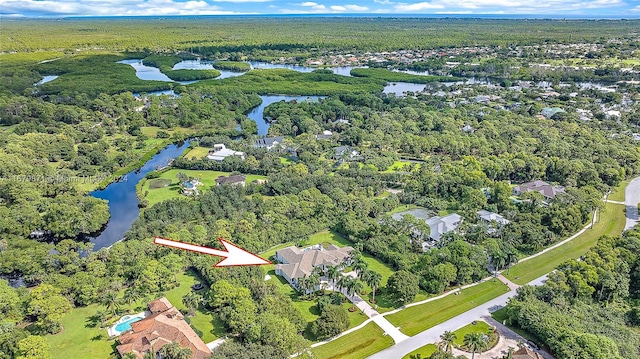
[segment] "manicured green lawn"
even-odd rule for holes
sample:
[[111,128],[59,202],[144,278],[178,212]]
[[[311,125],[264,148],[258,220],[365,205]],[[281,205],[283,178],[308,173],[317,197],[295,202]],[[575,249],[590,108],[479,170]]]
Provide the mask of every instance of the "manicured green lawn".
[[383,331],[374,323],[370,323],[362,328],[335,340],[327,344],[311,349],[318,359],[361,359],[373,354],[393,345],[393,339],[389,336],[383,336]]
[[90,318],[95,315],[98,310],[104,310],[103,306],[95,304],[85,307],[75,308],[67,315],[62,320],[63,331],[55,335],[46,335],[51,347],[52,358],[93,358],[97,359],[118,358],[114,353],[115,341],[107,339],[108,335],[106,330],[99,328],[99,323],[94,326]]
[[[201,305],[193,317],[185,317],[185,319],[202,339],[206,343],[210,342],[220,337],[225,335],[224,325],[219,320],[217,316],[207,310]],[[187,310],[182,301],[182,297],[191,291],[191,286],[200,281],[197,275],[191,271],[177,275],[180,286],[166,292],[165,295],[170,302],[179,310]],[[198,292],[205,296],[208,289],[206,287]]]
[[624,201],[625,195],[625,190],[630,181],[628,180],[620,183],[617,187],[613,188],[611,194],[606,198],[609,200],[616,201],[620,201],[620,202]]
[[419,163],[414,163],[406,161],[394,161],[394,163],[388,168],[384,171],[382,171],[386,173],[403,171],[401,172],[410,172],[414,169],[416,171],[420,169],[421,164]]
[[197,159],[202,159],[200,158],[206,157],[210,149],[211,148],[203,147],[197,147],[193,148],[187,153],[183,156],[186,159],[190,159],[194,157]]
[[[229,176],[228,172],[200,170],[191,170],[171,169],[161,174],[159,178],[165,179],[169,179],[172,181],[170,185],[166,187],[154,189],[150,189],[149,184],[154,180],[149,180],[145,182],[141,189],[142,193],[149,192],[145,198],[149,201],[149,206],[162,201],[180,196],[180,184],[176,176],[180,172],[190,177],[198,178],[202,185],[198,186],[198,189],[201,194],[205,192],[211,187],[216,185],[215,180],[220,176]],[[258,179],[265,179],[265,176],[253,175],[246,175],[246,184]]]
[[280,162],[285,165],[294,164],[295,164],[295,161],[290,157],[279,157]]
[[457,337],[454,342],[456,345],[461,346],[464,344],[464,337],[466,334],[475,333],[475,332],[483,334],[487,334],[492,327],[483,321],[476,321],[476,325],[471,323],[459,329],[454,331],[454,333]]
[[395,327],[399,326],[401,331],[407,335],[412,336],[420,332],[430,328],[449,319],[503,294],[509,291],[506,285],[498,281],[491,280],[481,284],[462,290],[459,295],[452,294],[440,299],[423,304],[407,308],[386,317]]
[[571,241],[563,245],[530,260],[514,265],[505,276],[517,284],[525,284],[545,274],[550,272],[566,260],[578,258],[584,254],[592,247],[596,244],[598,239],[604,235],[616,236],[620,234],[624,228],[625,222],[624,206],[622,205],[607,203],[599,215],[599,219],[595,224],[593,229],[589,229],[579,236]]
[[428,344],[415,350],[409,353],[402,358],[405,359],[411,359],[411,356],[420,354],[422,359],[426,359],[430,357],[433,353],[437,351],[437,346],[434,344]]

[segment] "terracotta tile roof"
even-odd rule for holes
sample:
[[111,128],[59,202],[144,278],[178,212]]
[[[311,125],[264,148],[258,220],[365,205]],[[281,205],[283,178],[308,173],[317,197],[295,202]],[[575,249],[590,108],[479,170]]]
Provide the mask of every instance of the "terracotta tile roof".
[[152,313],[163,312],[173,307],[173,305],[169,302],[167,298],[163,297],[161,298],[153,301],[148,304],[148,308]]
[[211,352],[205,344],[197,335],[185,320],[181,313],[165,298],[162,298],[149,303],[149,309],[154,314],[130,325],[132,329],[120,336],[119,340],[120,344],[117,348],[118,352],[122,355],[129,352],[133,353],[139,358],[143,358],[145,353],[152,349],[157,352],[165,345],[175,341],[182,347],[189,348],[192,353],[191,359],[204,359],[211,355]]

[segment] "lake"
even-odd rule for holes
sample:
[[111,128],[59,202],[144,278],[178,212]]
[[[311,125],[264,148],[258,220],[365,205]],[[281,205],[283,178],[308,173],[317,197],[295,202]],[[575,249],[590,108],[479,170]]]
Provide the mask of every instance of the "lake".
[[96,251],[102,248],[110,246],[123,238],[125,233],[129,230],[134,221],[138,218],[140,212],[136,195],[136,184],[157,167],[165,166],[173,159],[181,155],[189,147],[189,141],[186,141],[179,145],[173,144],[166,147],[153,157],[139,169],[126,174],[120,182],[113,182],[104,189],[96,191],[90,193],[91,196],[109,201],[109,210],[111,215],[110,219],[105,228],[98,236],[90,239]]

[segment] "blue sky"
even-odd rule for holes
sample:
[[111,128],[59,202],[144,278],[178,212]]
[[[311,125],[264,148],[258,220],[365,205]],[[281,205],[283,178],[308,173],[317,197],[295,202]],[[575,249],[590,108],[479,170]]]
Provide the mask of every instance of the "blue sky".
[[428,0],[424,1],[416,0],[347,0],[343,1],[329,0],[303,1],[271,0],[0,0],[0,15],[9,16],[155,16],[178,15],[223,15],[246,14],[410,14],[418,15],[435,14],[495,14],[499,15],[510,14],[518,15],[525,14],[554,17],[560,16],[575,17],[640,17],[640,0]]

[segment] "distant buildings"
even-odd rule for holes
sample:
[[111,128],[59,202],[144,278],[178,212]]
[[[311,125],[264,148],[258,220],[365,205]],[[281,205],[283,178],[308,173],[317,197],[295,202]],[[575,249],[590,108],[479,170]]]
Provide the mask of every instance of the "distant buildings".
[[333,137],[333,133],[331,131],[327,130],[326,130],[321,134],[319,134],[315,135],[316,140],[328,140],[332,138]]
[[283,136],[279,136],[277,137],[266,137],[258,139],[254,141],[254,147],[257,148],[265,148],[270,151],[271,150],[279,147],[283,144],[285,137]]
[[343,161],[357,161],[362,159],[362,157],[358,151],[353,148],[349,146],[339,146],[334,149],[335,152],[334,157],[336,160]]
[[550,118],[554,116],[555,114],[560,113],[565,113],[566,111],[560,108],[556,107],[546,107],[542,109],[541,114],[543,116],[546,118]]
[[477,219],[483,222],[488,223],[494,222],[502,226],[510,223],[511,222],[502,216],[496,213],[488,211],[483,209],[477,212]]
[[439,241],[444,234],[449,232],[456,231],[459,226],[463,220],[461,216],[455,213],[452,213],[448,215],[443,217],[437,216],[431,217],[424,222],[430,227],[430,238],[434,241]]
[[553,199],[557,194],[561,193],[565,193],[565,188],[561,186],[554,186],[544,181],[537,180],[534,181],[515,186],[512,191],[513,195],[519,196],[527,192],[538,192],[542,194],[546,201]]
[[245,152],[236,151],[229,149],[223,144],[215,144],[213,148],[209,152],[207,156],[208,159],[216,161],[222,161],[226,158],[232,156],[238,157],[243,160],[245,159]]
[[334,267],[350,261],[350,254],[353,249],[350,245],[341,248],[335,245],[329,245],[326,249],[320,244],[303,249],[292,246],[285,248],[276,252],[275,257],[280,264],[275,265],[275,273],[285,278],[293,287],[298,288],[299,279],[312,274],[314,267],[321,267],[324,272],[329,267]]
[[238,186],[243,187],[245,186],[245,181],[246,179],[244,175],[233,175],[229,176],[222,176],[218,177],[215,181],[217,186],[225,185],[230,185],[236,187]]
[[119,344],[116,349],[122,357],[128,353],[133,353],[135,357],[141,359],[146,358],[149,353],[153,352],[155,358],[160,349],[165,345],[176,341],[181,347],[190,349],[192,353],[190,359],[203,359],[207,358],[212,354],[209,349],[185,320],[182,314],[164,297],[148,303],[148,317],[130,324],[131,329],[127,331],[118,338]]

